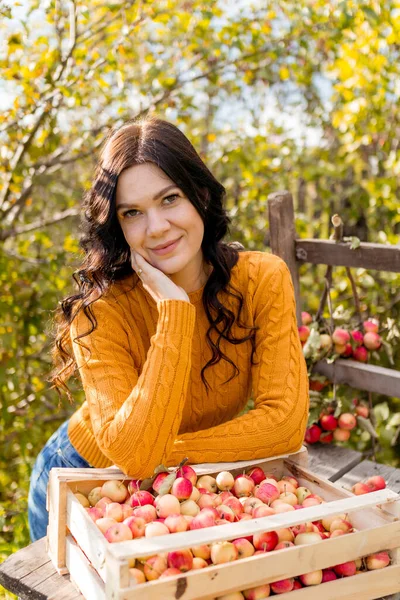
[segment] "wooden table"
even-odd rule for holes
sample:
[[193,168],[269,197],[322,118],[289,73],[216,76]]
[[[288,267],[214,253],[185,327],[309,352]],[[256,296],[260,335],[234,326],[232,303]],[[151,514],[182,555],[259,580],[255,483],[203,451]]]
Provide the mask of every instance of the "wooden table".
[[[17,595],[22,599],[39,600],[83,600],[83,597],[70,581],[68,574],[60,577],[54,569],[45,551],[45,538],[42,539],[15,553],[0,565],[0,584]],[[360,453],[355,451],[336,446],[315,445],[309,448],[310,463],[309,468],[317,474],[346,488],[350,488],[355,482],[375,474],[383,475],[389,488],[396,492],[400,493],[400,470],[370,461]],[[400,588],[398,593],[385,597],[385,600],[400,600]]]

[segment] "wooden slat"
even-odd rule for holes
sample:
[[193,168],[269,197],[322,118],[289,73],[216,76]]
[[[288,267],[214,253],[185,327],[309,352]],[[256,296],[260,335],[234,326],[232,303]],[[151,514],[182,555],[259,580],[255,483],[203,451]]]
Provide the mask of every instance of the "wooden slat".
[[333,482],[340,478],[346,473],[352,469],[363,460],[363,455],[359,452],[343,447],[336,446],[329,444],[318,444],[308,446],[309,460],[309,470]]
[[366,460],[355,467],[339,479],[335,484],[342,486],[346,489],[351,489],[354,484],[369,477],[376,475],[381,475],[385,480],[389,489],[393,490],[395,492],[400,493],[400,469],[396,469],[390,466],[368,460]]
[[348,359],[338,359],[333,363],[328,364],[326,361],[319,361],[315,365],[312,371],[326,376],[330,380],[338,384],[346,383],[353,388],[378,393],[397,398],[400,397],[400,371],[395,370],[359,362]]
[[[328,539],[319,543],[288,548],[283,551],[271,552],[216,566],[189,572],[183,577],[155,581],[126,590],[120,590],[119,600],[171,600],[178,597],[182,600],[197,600],[201,598],[214,598],[224,594],[249,588],[309,572],[311,564],[313,571],[352,560],[378,551],[395,547],[400,536],[400,522],[386,525],[379,531],[370,530],[346,535],[346,545],[341,538]],[[378,598],[382,573],[374,578],[374,585]],[[181,584],[181,594],[176,596],[179,579]],[[393,585],[389,591],[397,589]],[[320,595],[325,596],[320,587]]]
[[86,557],[72,538],[71,536],[66,536],[66,560],[70,574],[71,579],[80,589],[87,600],[105,600],[106,596],[105,597],[104,583],[94,569],[90,565]]
[[75,600],[83,598],[72,585],[67,575],[62,576],[56,573],[46,552],[46,539],[42,538],[34,543],[20,550],[9,557],[0,565],[0,583],[8,590],[12,592],[22,599],[39,600]]
[[283,191],[272,194],[268,196],[268,216],[270,236],[270,244],[272,252],[282,258],[286,263],[290,271],[293,283],[295,295],[297,321],[300,326],[301,322],[301,307],[300,288],[298,268],[295,251],[295,242],[296,234],[293,201],[292,194],[287,191]]
[[306,239],[296,239],[295,244],[295,253],[298,261],[316,264],[322,264],[336,266],[344,266],[392,272],[400,272],[400,247],[393,245],[387,245],[372,243],[361,242],[359,247],[351,250],[349,242],[336,242],[332,240]]
[[309,521],[316,521],[335,514],[350,513],[368,507],[394,502],[400,500],[399,496],[390,490],[383,490],[359,496],[354,496],[328,502],[319,505],[285,513],[271,515],[267,517],[245,520],[222,526],[217,526],[152,538],[144,538],[108,545],[107,554],[112,554],[118,559],[127,559],[148,556],[162,552],[168,552],[179,549],[252,535],[255,533],[271,531],[292,526]]

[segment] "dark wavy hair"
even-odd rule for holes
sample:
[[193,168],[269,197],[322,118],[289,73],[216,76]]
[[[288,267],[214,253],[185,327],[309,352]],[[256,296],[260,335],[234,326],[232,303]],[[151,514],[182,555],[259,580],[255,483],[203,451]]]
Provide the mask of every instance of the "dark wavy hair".
[[[201,377],[208,393],[208,386],[203,371],[223,358],[234,367],[235,373],[226,383],[239,373],[238,367],[219,349],[221,337],[233,344],[241,344],[250,339],[252,345],[251,364],[255,350],[255,333],[258,327],[252,327],[240,322],[240,315],[243,305],[243,297],[240,291],[229,285],[231,272],[239,257],[238,248],[222,241],[229,231],[230,218],[223,206],[225,188],[214,177],[184,134],[173,124],[155,116],[148,116],[127,123],[118,129],[111,130],[105,141],[95,172],[92,187],[84,197],[81,228],[83,232],[80,243],[84,256],[80,267],[72,274],[79,291],[61,301],[55,312],[52,353],[53,367],[48,380],[61,396],[64,391],[72,402],[72,396],[66,382],[77,370],[70,337],[70,325],[81,309],[92,324],[90,329],[73,340],[77,341],[90,334],[98,326],[91,305],[105,294],[112,284],[133,274],[130,258],[130,249],[125,239],[116,214],[115,195],[118,177],[125,168],[148,162],[155,164],[178,186],[196,209],[204,223],[204,235],[201,247],[205,263],[214,267],[203,290],[202,302],[210,324],[206,336],[213,356],[201,370]],[[219,301],[217,294],[221,289],[238,300],[237,316]],[[232,336],[230,330],[235,321],[240,328],[251,330],[248,336],[237,339]],[[213,329],[219,334],[215,344],[212,340],[210,334]],[[136,275],[134,288],[139,280]]]

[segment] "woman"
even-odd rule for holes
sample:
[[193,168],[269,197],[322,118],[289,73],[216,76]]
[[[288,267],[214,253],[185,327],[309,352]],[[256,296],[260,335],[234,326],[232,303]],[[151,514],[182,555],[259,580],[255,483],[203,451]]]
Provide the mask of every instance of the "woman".
[[[78,369],[87,401],[51,437],[37,459],[31,478],[29,517],[32,541],[45,535],[47,522],[45,499],[49,470],[55,466],[104,468],[114,464],[130,477],[150,477],[158,464],[176,465],[186,456],[190,463],[233,461],[262,458],[297,451],[302,445],[308,414],[308,378],[296,324],[294,291],[288,267],[278,256],[256,251],[242,251],[224,242],[230,220],[223,206],[225,189],[213,176],[183,133],[172,124],[154,117],[129,123],[111,133],[104,145],[92,187],[83,206],[84,235],[81,244],[85,255],[76,279],[80,292],[65,299],[59,307],[54,358],[55,368],[50,379],[58,390],[64,389],[71,398],[66,381]],[[252,394],[255,409],[238,417]]]

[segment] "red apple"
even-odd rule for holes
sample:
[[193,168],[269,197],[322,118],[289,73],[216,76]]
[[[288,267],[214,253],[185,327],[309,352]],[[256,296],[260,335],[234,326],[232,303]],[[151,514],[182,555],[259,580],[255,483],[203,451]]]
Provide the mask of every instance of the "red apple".
[[387,551],[377,552],[366,557],[366,565],[368,570],[374,570],[386,567],[390,564],[390,557]]
[[182,573],[190,570],[193,566],[193,556],[190,549],[184,549],[173,551],[168,553],[167,557],[168,567],[173,568],[179,569]]
[[270,584],[264,584],[262,585],[247,589],[243,591],[244,598],[247,600],[262,600],[270,596]]
[[263,483],[256,487],[255,486],[254,496],[259,499],[266,504],[269,504],[280,497],[280,493],[276,486],[268,483]]
[[344,345],[350,341],[350,333],[342,328],[336,328],[333,333],[332,336],[332,340],[334,344],[343,345]]
[[165,478],[171,474],[168,472],[162,472],[158,474],[153,482],[152,487],[154,491],[158,494],[161,487],[163,483]]
[[232,542],[236,547],[238,551],[238,558],[246,558],[253,555],[255,551],[255,549],[251,542],[248,539],[244,538],[238,538],[232,541]]
[[100,518],[95,521],[96,526],[100,529],[100,530],[104,535],[108,529],[113,525],[117,524],[117,523],[114,519],[108,518]]
[[278,581],[277,581],[270,584],[270,587],[272,591],[276,594],[281,594],[292,591],[294,586],[294,578],[290,578]]
[[321,433],[321,429],[315,424],[312,425],[306,429],[305,437],[305,441],[309,444],[313,444],[319,441],[320,439]]
[[161,575],[167,568],[167,557],[164,553],[163,555],[160,554],[149,557],[145,560],[144,567],[144,573],[148,581],[152,581],[158,579]]
[[363,362],[367,362],[368,358],[368,352],[365,346],[358,346],[353,352],[353,357],[356,361]]
[[355,561],[347,561],[347,562],[339,564],[334,566],[333,569],[336,574],[336,575],[346,577],[354,575],[357,569]]
[[111,525],[104,534],[107,540],[111,543],[116,543],[116,542],[132,540],[133,538],[132,533],[130,529],[126,524],[122,523],[116,523],[115,525]]
[[190,480],[193,486],[195,486],[197,481],[197,475],[195,471],[192,467],[188,465],[184,465],[184,466],[177,470],[177,477],[183,477]]
[[357,422],[356,418],[353,414],[349,413],[343,413],[339,416],[338,423],[339,428],[346,430],[351,430],[355,428],[357,424]]
[[193,486],[190,480],[183,477],[178,477],[173,483],[171,490],[171,494],[175,496],[180,501],[189,499],[191,495],[193,490]]
[[232,543],[227,541],[222,541],[211,544],[211,560],[213,564],[221,564],[233,561],[238,558],[238,550],[236,546]]
[[335,441],[344,442],[349,440],[351,434],[349,430],[341,429],[342,428],[337,428],[333,433],[333,437]]
[[165,520],[164,524],[168,529],[170,533],[183,532],[189,530],[189,524],[183,515],[169,515]]
[[383,477],[378,475],[374,476],[372,476],[368,478],[365,482],[365,483],[371,491],[375,491],[385,489],[386,487],[386,483]]
[[377,333],[373,332],[367,332],[364,336],[364,346],[369,350],[375,350],[379,349],[382,344],[382,339]]
[[170,534],[170,532],[167,526],[163,523],[155,521],[155,522],[150,523],[146,524],[145,529],[145,536],[146,538],[150,538],[165,535]]
[[323,569],[322,583],[323,583],[337,579],[337,575],[335,573],[333,569]]
[[253,544],[256,550],[261,550],[264,552],[269,552],[275,548],[279,541],[278,535],[276,531],[269,531],[271,532],[255,533],[253,536]]
[[241,475],[235,478],[234,485],[232,489],[235,496],[239,498],[242,497],[247,497],[251,495],[255,487],[254,480],[250,476],[246,475]]
[[135,507],[147,505],[154,505],[154,496],[147,491],[143,490],[140,490],[140,491],[133,493],[131,497],[130,498],[129,503],[131,507]]
[[255,485],[259,485],[265,478],[265,474],[263,470],[259,467],[254,467],[248,471],[247,474],[249,476],[254,480]]
[[320,424],[322,428],[326,431],[333,431],[337,428],[338,424],[338,422],[336,418],[331,414],[327,415],[328,414],[323,414],[320,418]]
[[135,516],[130,516],[122,522],[127,525],[130,529],[132,533],[133,539],[144,537],[145,533],[146,522],[143,518]]
[[136,517],[142,518],[146,523],[149,523],[153,521],[157,518],[157,514],[156,509],[153,505],[146,505],[144,506],[135,508],[134,511],[133,516]]
[[102,518],[104,513],[98,508],[96,507],[91,507],[89,508],[85,508],[86,511],[92,520],[94,522],[95,522],[99,519]]
[[322,570],[317,570],[304,574],[300,575],[299,578],[301,582],[304,586],[318,585],[322,583],[323,575],[323,574]]
[[132,479],[131,481],[130,479],[127,483],[128,494],[131,495],[136,492],[139,491],[140,491],[140,486],[142,482],[142,480],[138,479]]

